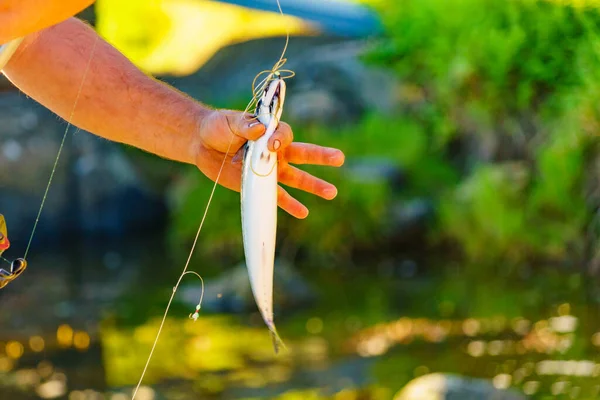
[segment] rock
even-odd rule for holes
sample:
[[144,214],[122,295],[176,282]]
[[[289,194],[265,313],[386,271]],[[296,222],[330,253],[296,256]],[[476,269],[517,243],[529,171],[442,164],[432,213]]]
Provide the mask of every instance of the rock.
[[368,110],[375,110],[384,113],[389,113],[393,111],[397,103],[398,80],[390,72],[383,69],[365,65],[359,58],[370,49],[368,43],[358,40],[319,46],[306,50],[304,54],[292,59],[287,67],[295,71],[296,76],[288,81],[286,114],[291,121],[302,121],[302,123],[320,123],[331,124],[348,123],[358,121]]
[[390,214],[388,220],[389,229],[391,229],[390,236],[393,237],[395,242],[414,239],[426,234],[429,222],[431,222],[435,216],[435,207],[430,199],[416,198],[411,200],[394,203],[390,208]]
[[354,158],[347,160],[343,168],[347,171],[345,175],[350,180],[354,182],[368,184],[376,182],[383,182],[389,185],[396,192],[402,190],[405,186],[407,179],[405,171],[399,166],[397,161],[388,158],[376,157],[362,157],[360,158]]
[[[245,263],[241,263],[215,280],[206,281],[202,309],[211,312],[238,313],[256,311],[257,307],[250,286],[247,269]],[[303,306],[315,300],[315,293],[309,284],[294,270],[293,266],[280,260],[276,260],[274,274],[274,309],[283,309],[287,310]],[[198,284],[181,286],[180,292],[182,300],[193,307],[197,304],[200,292]]]
[[497,389],[487,380],[471,378],[448,374],[435,373],[422,376],[411,381],[399,392],[395,395],[394,400],[524,400],[528,397],[514,390],[507,390]]
[[[155,194],[147,185],[119,144],[104,140],[83,131],[76,132],[76,128],[72,126],[60,158],[36,233],[36,242],[54,243],[61,238],[76,235],[121,235],[161,225],[166,218],[167,211],[161,194]],[[67,124],[42,106],[18,93],[5,92],[0,94],[0,183],[0,211],[6,218],[12,243],[16,245],[27,240],[35,220]]]
[[[370,48],[367,41],[322,35],[313,37],[291,37],[286,56],[288,60],[282,69],[292,69],[296,75],[287,81],[286,102],[283,119],[291,122],[336,124],[357,121],[367,109],[388,113],[394,110],[398,100],[396,78],[387,70],[365,65],[359,58]],[[163,80],[194,97],[210,104],[230,104],[232,99],[240,98],[250,102],[252,80],[260,71],[271,69],[281,54],[286,38],[264,38],[231,45],[222,49],[197,72],[185,77],[163,77]]]

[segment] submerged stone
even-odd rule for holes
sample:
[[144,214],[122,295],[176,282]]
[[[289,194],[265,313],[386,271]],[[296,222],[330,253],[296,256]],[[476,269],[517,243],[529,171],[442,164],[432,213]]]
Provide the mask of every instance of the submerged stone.
[[514,390],[500,389],[496,388],[491,382],[483,379],[478,379],[449,374],[435,373],[419,377],[411,381],[399,392],[395,395],[394,400],[526,400],[526,396]]

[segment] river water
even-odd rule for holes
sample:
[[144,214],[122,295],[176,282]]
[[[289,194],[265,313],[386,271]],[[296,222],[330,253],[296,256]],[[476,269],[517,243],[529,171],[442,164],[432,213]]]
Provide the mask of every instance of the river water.
[[[426,373],[443,372],[490,379],[497,388],[513,387],[536,399],[595,399],[600,394],[600,315],[598,286],[583,273],[542,266],[514,272],[438,261],[425,264],[397,254],[371,263],[357,260],[356,265],[296,265],[296,272],[314,289],[315,300],[292,309],[277,309],[276,322],[289,351],[275,356],[268,333],[256,311],[244,310],[228,314],[203,311],[195,323],[187,317],[194,307],[178,303],[173,307],[137,399],[343,398],[390,399],[409,381]],[[179,257],[172,255],[163,237],[148,237],[124,242],[103,240],[60,248],[33,250],[27,272],[0,293],[0,399],[128,399],[140,376],[171,290],[183,265]],[[231,273],[227,267],[211,267],[213,278]],[[199,294],[200,284],[190,278],[186,289]],[[193,260],[191,268],[203,273],[201,256]]]

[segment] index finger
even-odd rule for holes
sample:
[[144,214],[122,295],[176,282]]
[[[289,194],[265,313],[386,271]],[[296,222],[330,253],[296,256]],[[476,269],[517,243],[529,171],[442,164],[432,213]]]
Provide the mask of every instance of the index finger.
[[294,164],[306,164],[330,166],[338,167],[343,165],[345,160],[345,155],[341,150],[334,148],[321,146],[308,143],[300,143],[296,142],[289,145],[284,151],[284,156],[287,162]]

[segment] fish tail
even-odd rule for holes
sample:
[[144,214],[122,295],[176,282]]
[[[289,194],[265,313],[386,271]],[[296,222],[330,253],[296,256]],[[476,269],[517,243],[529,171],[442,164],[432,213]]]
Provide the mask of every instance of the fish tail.
[[277,332],[277,331],[274,324],[273,324],[269,326],[269,331],[270,331],[273,343],[274,350],[277,355],[278,352],[281,347],[287,350],[287,347]]

